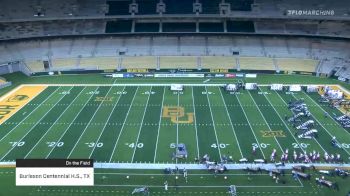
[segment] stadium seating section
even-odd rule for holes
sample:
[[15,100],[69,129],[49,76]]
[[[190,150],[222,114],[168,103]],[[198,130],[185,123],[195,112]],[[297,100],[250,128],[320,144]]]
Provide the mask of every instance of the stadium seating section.
[[156,59],[157,58],[148,56],[146,57],[127,57],[123,58],[122,64],[122,68],[126,69],[131,68],[150,68],[155,69],[156,67]]
[[283,71],[300,71],[311,72],[315,72],[316,66],[318,62],[317,60],[307,59],[297,59],[285,58],[281,58],[276,60],[278,65],[279,69]]
[[[236,69],[240,68],[240,70],[269,70],[276,71],[276,67],[274,66],[272,58],[260,57],[246,57],[212,56],[201,56],[201,66],[198,66],[197,57],[195,56],[160,56],[159,59],[161,69],[197,69],[201,68],[206,69]],[[70,58],[52,59],[52,70],[65,70],[88,69],[115,69],[120,68],[125,69],[140,68],[157,69],[157,56],[127,56],[121,57],[121,67],[118,67],[119,57],[105,56],[107,57],[94,57]],[[275,60],[280,71],[292,71],[315,72],[318,61],[310,59],[284,58],[278,58]],[[35,61],[28,61],[27,64],[31,71],[36,72],[44,71],[43,63],[40,59]],[[236,57],[239,61],[239,68],[236,62]]]
[[240,63],[240,69],[243,70],[275,70],[272,59],[271,58],[257,57],[256,58],[252,57],[242,57],[239,59]]
[[202,65],[202,68],[209,69],[237,69],[236,63],[236,59],[234,57],[222,56],[204,56],[201,61]]

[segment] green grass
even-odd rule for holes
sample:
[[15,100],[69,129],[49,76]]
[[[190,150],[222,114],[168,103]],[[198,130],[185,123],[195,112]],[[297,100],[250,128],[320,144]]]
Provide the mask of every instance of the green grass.
[[[340,153],[347,163],[350,152],[349,148],[339,149],[333,148],[330,144],[331,137],[335,135],[341,144],[350,144],[350,133],[337,124],[333,119],[324,117],[324,111],[340,115],[339,111],[317,102],[319,97],[317,93],[307,94],[303,92],[291,93],[271,91],[266,87],[262,87],[257,91],[248,91],[242,90],[238,93],[231,94],[218,87],[213,86],[201,87],[186,87],[182,94],[171,92],[168,87],[156,86],[60,86],[59,84],[84,83],[88,84],[161,83],[202,83],[204,79],[111,79],[96,75],[68,76],[38,77],[29,78],[16,74],[6,75],[7,80],[15,81],[12,88],[20,84],[43,83],[57,84],[57,86],[50,86],[4,123],[0,127],[0,161],[12,161],[18,158],[92,158],[99,162],[190,163],[197,157],[208,153],[213,161],[225,155],[232,156],[236,162],[243,157],[250,159],[259,158],[269,159],[272,150],[276,149],[279,155],[287,148],[290,152],[290,163],[293,150],[310,152],[315,150],[321,153],[327,152],[331,154]],[[87,195],[99,195],[103,191],[109,191],[107,194],[128,195],[134,186],[144,184],[161,187],[165,179],[172,180],[171,176],[157,175],[133,176],[131,181],[125,181],[124,174],[110,176],[103,182],[98,173],[95,180],[97,184],[117,185],[125,182],[132,187],[117,187],[113,186],[103,187],[77,188],[59,187],[37,188],[28,187],[14,188],[17,194],[24,194],[46,195],[49,190],[58,195],[83,193]],[[225,180],[220,176],[216,178],[211,175],[202,178],[194,177],[189,184],[197,187],[180,189],[181,194],[171,191],[171,195],[190,195],[192,190],[199,195],[227,195],[225,187],[231,184],[242,185],[263,186],[276,185],[268,176],[257,177],[254,183],[248,182],[246,176],[234,177]],[[296,130],[284,120],[285,115],[292,115],[285,103],[300,98],[305,100],[316,123],[315,127],[319,132],[319,137],[314,140],[299,139],[294,136]],[[311,195],[332,193],[325,189],[316,187],[315,183],[304,182],[302,188],[262,188],[254,187],[250,189],[242,187],[239,191],[244,195],[257,195],[300,194]],[[339,83],[338,81],[313,77],[281,75],[259,75],[257,79],[245,79],[250,82],[269,83],[295,83],[296,76],[298,83]],[[173,160],[171,156],[174,151],[173,145],[177,143],[185,143],[189,153],[189,159]],[[164,117],[164,107],[182,107],[185,115],[172,119]],[[262,131],[281,131],[286,137],[264,137]],[[223,83],[234,82],[235,79],[214,78],[208,83]],[[13,169],[0,169],[11,173],[1,173],[0,178],[11,178]],[[175,123],[190,119],[190,113],[194,113],[194,121],[189,123]],[[161,171],[133,170],[121,171],[123,172],[157,172]],[[251,154],[253,144],[259,146],[256,155]],[[160,195],[164,194],[162,188],[155,187],[155,191]],[[221,186],[216,188],[198,187],[210,185]],[[8,92],[8,88],[0,90],[1,95]],[[6,189],[1,189],[0,194],[6,195]],[[289,178],[288,185],[296,184]],[[341,188],[343,196],[348,190]],[[96,170],[103,172],[116,170]]]

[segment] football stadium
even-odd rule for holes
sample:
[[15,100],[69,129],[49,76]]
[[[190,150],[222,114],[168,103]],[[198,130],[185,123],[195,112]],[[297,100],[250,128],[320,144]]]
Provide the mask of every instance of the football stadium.
[[31,0],[18,1],[0,0],[0,195],[78,196],[177,195],[218,196],[337,195],[350,196],[350,4],[347,0],[330,1],[250,0]]

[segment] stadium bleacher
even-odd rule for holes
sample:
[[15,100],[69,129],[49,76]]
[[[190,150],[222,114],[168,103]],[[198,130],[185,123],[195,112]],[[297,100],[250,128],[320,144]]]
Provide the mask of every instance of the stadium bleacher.
[[160,64],[161,68],[165,67],[169,68],[173,68],[180,69],[178,68],[186,69],[197,68],[197,62],[196,57],[192,56],[164,56],[160,58]]
[[259,57],[242,57],[240,58],[239,59],[240,65],[240,69],[243,70],[275,70],[272,59],[271,58]]
[[[240,70],[268,70],[277,71],[273,63],[273,58],[261,57],[243,57],[221,56],[159,56],[159,61],[161,69],[219,69],[237,69],[238,67],[235,59],[239,59],[239,66]],[[157,68],[157,56],[123,56],[119,57],[115,56],[102,56],[100,57],[84,57],[80,59],[78,58],[66,58],[52,59],[52,66],[50,70],[65,70],[88,69],[97,69],[101,70],[106,69],[136,69],[140,68],[155,69]],[[279,70],[289,72],[295,71],[310,72],[314,72],[319,61],[311,59],[291,58],[275,58]],[[45,71],[42,60],[37,60],[33,61],[27,61],[26,63],[32,72],[38,72]],[[198,58],[200,58],[200,64],[198,64]],[[119,68],[119,58],[121,59]]]
[[153,56],[146,56],[132,57],[128,56],[123,58],[121,68],[125,69],[136,68],[148,68],[155,69],[156,67],[156,58]]
[[[298,38],[267,37],[263,39],[261,37],[247,36],[179,36],[143,36],[121,37],[58,39],[25,40],[13,42],[10,44],[0,44],[0,57],[2,62],[23,61],[35,72],[44,71],[43,62],[45,60],[52,59],[52,70],[79,69],[113,69],[126,67],[131,68],[141,62],[151,62],[138,65],[150,68],[156,68],[156,58],[159,57],[160,61],[160,68],[183,68],[186,60],[188,67],[195,68],[210,68],[235,69],[237,67],[235,58],[239,58],[240,70],[250,70],[257,69],[261,70],[284,71],[298,71],[313,72],[317,70],[322,73],[329,73],[338,66],[344,66],[344,62],[348,57],[349,45],[339,40],[333,40]],[[334,57],[345,60],[338,62]],[[200,57],[200,67],[198,67],[198,57]],[[120,59],[123,59],[120,65]]]
[[277,58],[276,61],[280,70],[285,71],[300,71],[311,72],[315,72],[316,66],[318,62],[317,60],[307,59],[300,59],[282,58]]
[[205,56],[201,58],[202,68],[207,69],[237,69],[236,61],[235,57],[221,56]]
[[297,22],[299,23],[293,22],[289,22],[285,24],[286,29],[286,33],[287,32],[291,34],[316,34],[317,30],[317,24],[310,22],[312,23],[305,23]]

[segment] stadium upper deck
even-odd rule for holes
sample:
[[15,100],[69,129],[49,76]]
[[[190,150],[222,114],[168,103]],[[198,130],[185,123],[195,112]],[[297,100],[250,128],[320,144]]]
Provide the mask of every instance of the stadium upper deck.
[[281,0],[276,2],[271,0],[264,1],[260,0],[184,0],[180,1],[168,0],[102,0],[70,1],[66,0],[60,1],[21,1],[15,2],[8,0],[2,0],[0,4],[3,9],[0,10],[0,39],[9,39],[50,36],[103,34],[150,33],[180,33],[184,32],[191,33],[233,33],[307,35],[338,37],[349,37],[350,31],[349,2],[344,0],[334,2],[326,0],[321,2],[314,0],[292,2]]

